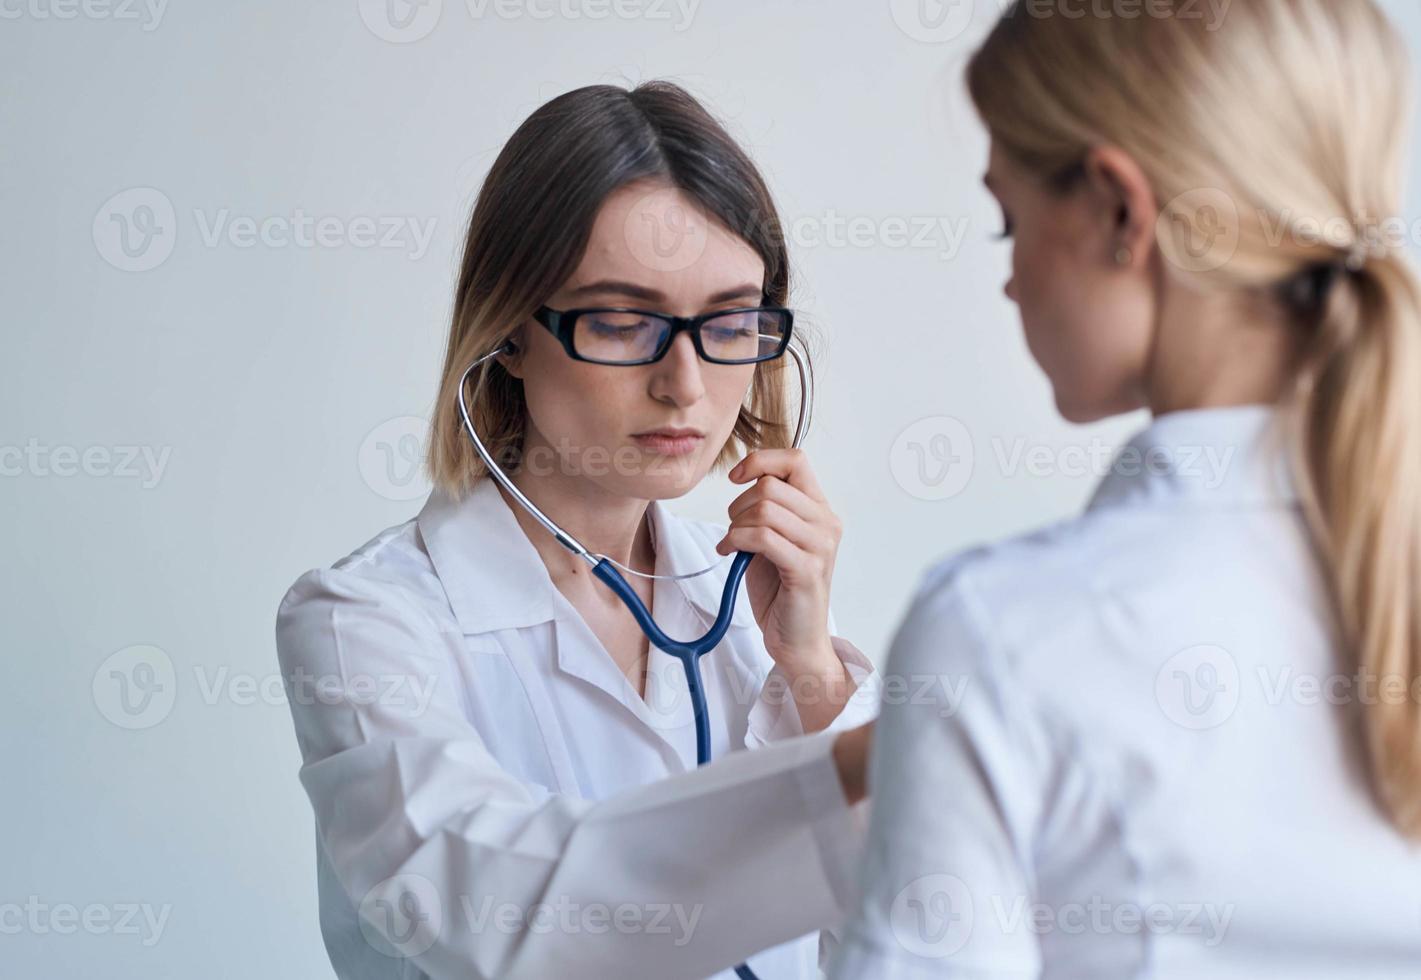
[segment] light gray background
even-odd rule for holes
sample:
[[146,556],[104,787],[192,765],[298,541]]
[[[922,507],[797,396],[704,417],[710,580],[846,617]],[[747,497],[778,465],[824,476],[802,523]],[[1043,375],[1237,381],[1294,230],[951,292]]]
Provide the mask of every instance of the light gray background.
[[[960,65],[997,10],[999,0],[702,3],[427,0],[402,31],[379,3],[175,3],[163,9],[44,0],[0,2],[0,153],[5,356],[0,362],[0,442],[6,559],[1,567],[7,674],[0,700],[4,755],[0,816],[0,971],[9,976],[314,978],[330,974],[317,929],[312,825],[273,652],[272,621],[281,593],[303,569],[328,564],[420,507],[411,439],[431,409],[463,226],[480,178],[518,122],[543,101],[582,84],[675,77],[705,99],[764,167],[791,233],[795,305],[821,338],[819,402],[808,449],[846,529],[833,594],[841,631],[878,660],[922,568],[952,550],[1072,514],[1086,499],[1105,454],[1144,421],[1139,415],[1081,429],[1059,421],[1001,288],[1009,262],[996,208],[978,184],[987,148],[961,90]],[[423,253],[406,225],[394,248],[362,245],[363,223],[394,220],[434,229]],[[325,244],[301,245],[270,233],[298,213],[332,219]],[[684,514],[721,520],[733,489],[717,482],[681,502]],[[1421,10],[1399,0],[1391,5],[1408,37],[1421,37]],[[137,255],[123,252],[123,221],[155,229]],[[146,688],[147,667],[163,692],[122,702],[120,677]],[[947,445],[947,469],[930,453],[921,479],[915,453]],[[251,243],[241,219],[269,230]]]

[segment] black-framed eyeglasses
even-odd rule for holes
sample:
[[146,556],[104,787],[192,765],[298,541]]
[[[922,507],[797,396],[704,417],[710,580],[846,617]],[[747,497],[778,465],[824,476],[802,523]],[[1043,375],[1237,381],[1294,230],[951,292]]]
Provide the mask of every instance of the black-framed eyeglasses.
[[689,317],[678,317],[658,312],[622,307],[581,308],[561,311],[542,306],[532,316],[557,338],[571,358],[592,363],[626,366],[654,363],[666,355],[678,333],[688,332],[700,359],[717,364],[744,364],[772,360],[783,355],[792,334],[793,312],[787,308],[770,306],[735,308]]

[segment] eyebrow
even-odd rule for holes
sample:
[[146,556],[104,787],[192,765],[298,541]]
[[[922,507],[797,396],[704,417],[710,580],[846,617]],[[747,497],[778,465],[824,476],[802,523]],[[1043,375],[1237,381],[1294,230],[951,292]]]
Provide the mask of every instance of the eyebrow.
[[[666,296],[658,290],[626,281],[612,280],[600,280],[568,290],[569,294],[575,298],[591,294],[614,294],[652,302],[665,302]],[[762,287],[752,283],[745,283],[720,291],[706,298],[706,304],[715,304],[733,300],[750,298],[758,301],[763,295]]]

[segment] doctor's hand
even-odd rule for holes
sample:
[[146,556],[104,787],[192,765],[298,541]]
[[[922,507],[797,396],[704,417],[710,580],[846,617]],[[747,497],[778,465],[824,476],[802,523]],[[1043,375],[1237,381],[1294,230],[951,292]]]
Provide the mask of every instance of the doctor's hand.
[[842,672],[842,665],[832,648],[828,628],[830,586],[843,524],[828,505],[805,453],[797,448],[753,451],[728,474],[734,483],[755,483],[729,505],[730,528],[715,550],[724,556],[740,550],[756,553],[747,570],[745,583],[754,615],[763,633],[767,652],[789,674]]

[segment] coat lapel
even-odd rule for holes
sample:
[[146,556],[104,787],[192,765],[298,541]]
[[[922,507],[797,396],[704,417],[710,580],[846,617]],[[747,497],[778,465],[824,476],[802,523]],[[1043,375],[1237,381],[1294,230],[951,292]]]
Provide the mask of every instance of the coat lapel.
[[[553,661],[559,672],[602,691],[656,735],[683,769],[695,766],[693,714],[681,661],[651,644],[645,698],[640,697],[578,611],[555,587],[540,556],[492,480],[484,479],[461,501],[436,488],[417,517],[420,532],[461,628],[466,635],[552,623]],[[653,591],[652,613],[661,629],[676,640],[688,640],[704,634],[716,618],[730,561],[713,551],[720,534],[712,526],[680,521],[658,500],[649,504],[658,575],[681,575],[715,565],[711,571],[688,579],[656,581]],[[753,625],[753,616],[742,587],[732,618],[732,628]],[[703,674],[710,674],[703,657]]]

